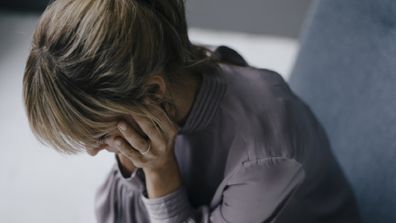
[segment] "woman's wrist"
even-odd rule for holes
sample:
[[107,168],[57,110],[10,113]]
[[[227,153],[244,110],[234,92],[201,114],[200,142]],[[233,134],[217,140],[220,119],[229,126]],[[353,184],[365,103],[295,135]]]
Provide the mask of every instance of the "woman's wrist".
[[179,169],[177,163],[175,162],[163,168],[155,170],[147,170],[143,169],[145,174],[146,182],[146,186],[148,198],[154,198],[163,196],[177,190],[182,184],[182,181]]

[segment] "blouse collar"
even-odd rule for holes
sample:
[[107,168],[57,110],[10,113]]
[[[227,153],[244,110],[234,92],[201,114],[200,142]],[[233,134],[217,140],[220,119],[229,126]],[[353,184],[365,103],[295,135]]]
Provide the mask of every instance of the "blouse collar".
[[191,133],[202,129],[209,125],[227,89],[227,85],[225,79],[221,71],[219,72],[203,73],[203,78],[197,94],[191,108],[189,113],[185,122],[181,127],[179,131],[182,134],[187,133]]

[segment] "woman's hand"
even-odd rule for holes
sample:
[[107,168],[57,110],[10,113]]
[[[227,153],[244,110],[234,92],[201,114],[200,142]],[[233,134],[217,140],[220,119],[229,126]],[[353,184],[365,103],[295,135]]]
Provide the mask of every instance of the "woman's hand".
[[[124,120],[122,120],[117,124],[123,137],[117,136],[108,142],[113,146],[124,156],[132,162],[135,167],[142,168],[145,174],[146,180],[147,191],[150,198],[162,196],[167,194],[177,189],[181,184],[181,179],[179,170],[174,152],[175,138],[179,129],[178,125],[170,120],[162,108],[157,105],[152,104],[148,104],[149,109],[161,122],[161,126],[156,129],[153,122],[144,117],[135,115],[132,116],[147,137],[141,135]],[[150,145],[150,151],[148,149]]]
[[130,177],[132,173],[136,168],[132,162],[130,160],[120,153],[116,153],[116,155],[119,161],[120,165],[120,170],[122,175],[126,178]]
[[115,153],[119,161],[120,165],[120,170],[123,176],[127,178],[128,177],[130,176],[135,169],[136,168],[132,162],[118,151],[118,150],[112,147],[107,143],[104,143],[97,147],[86,147],[86,151],[89,155],[94,156],[96,156],[99,152],[103,150],[107,150],[108,152]]

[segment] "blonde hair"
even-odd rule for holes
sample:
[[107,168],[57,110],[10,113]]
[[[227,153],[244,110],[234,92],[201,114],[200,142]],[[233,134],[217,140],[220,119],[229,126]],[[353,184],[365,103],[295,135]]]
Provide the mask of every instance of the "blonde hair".
[[[188,39],[184,5],[183,0],[139,0],[58,0],[51,3],[42,14],[34,32],[31,51],[28,57],[23,78],[23,94],[26,112],[30,127],[38,140],[42,143],[53,147],[61,153],[76,153],[83,150],[87,146],[97,146],[97,138],[115,129],[116,123],[120,118],[132,113],[146,116],[161,127],[160,121],[150,114],[143,101],[144,96],[152,96],[151,91],[146,89],[144,84],[150,75],[163,72],[168,82],[177,83],[179,75],[185,75],[218,68],[217,63],[208,50],[192,44]],[[172,106],[170,98],[166,97],[162,103]]]

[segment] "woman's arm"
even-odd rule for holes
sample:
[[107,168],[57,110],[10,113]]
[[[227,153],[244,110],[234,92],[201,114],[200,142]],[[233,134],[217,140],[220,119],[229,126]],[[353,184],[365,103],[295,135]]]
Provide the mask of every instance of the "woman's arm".
[[131,173],[124,176],[121,172],[123,166],[117,156],[114,156],[116,161],[113,167],[103,183],[100,186],[96,192],[95,197],[95,208],[96,222],[101,223],[121,223],[119,222],[131,223],[150,222],[148,214],[144,205],[141,199],[141,195],[145,193],[145,185],[144,180],[141,176],[142,174],[141,169],[135,168]]
[[[101,205],[108,206],[116,205],[118,215],[109,218],[109,223],[121,217],[125,223],[140,222],[147,222],[141,219],[150,219],[150,222],[177,223],[192,222],[262,222],[274,217],[291,193],[302,181],[305,175],[301,164],[293,159],[282,157],[276,157],[246,161],[233,173],[222,193],[222,200],[217,206],[212,208],[206,205],[195,210],[189,203],[185,189],[182,183],[174,152],[174,140],[177,128],[170,123],[162,124],[162,134],[154,128],[153,123],[143,117],[134,117],[144,132],[148,136],[148,140],[143,138],[125,122],[120,122],[118,126],[123,137],[114,137],[110,143],[124,156],[143,170],[145,178],[145,185],[136,176],[128,182],[118,182],[116,176],[101,193],[114,194],[115,199],[104,199]],[[151,108],[161,120],[165,120],[164,114],[159,108]],[[145,152],[147,148],[153,148],[147,152]],[[147,147],[149,142],[152,147]],[[135,216],[139,215],[140,219]]]
[[190,206],[184,184],[176,190],[163,196],[154,198],[148,198],[144,182],[137,175],[135,171],[130,178],[124,178],[120,175],[119,170],[116,166],[98,192],[96,202],[96,212],[99,223],[121,222],[126,223],[151,222],[172,223],[243,222],[263,222],[275,218],[288,198],[294,190],[303,180],[305,175],[301,165],[296,161],[292,159],[278,157],[245,162],[234,173],[232,177],[228,180],[227,185],[221,193],[222,200],[216,207],[212,208],[207,205],[201,206],[196,209]]
[[142,198],[150,216],[151,222],[172,223],[190,223],[194,222],[198,223],[211,222],[218,223],[233,222],[237,223],[241,222],[252,223],[270,222],[275,218],[295,188],[303,181],[305,174],[300,164],[293,159],[283,158],[268,158],[244,163],[235,173],[235,174],[222,192],[222,202],[212,209],[207,205],[202,206],[197,209],[193,209],[189,204],[186,192],[184,186],[178,190],[161,198],[149,199],[144,196]]

